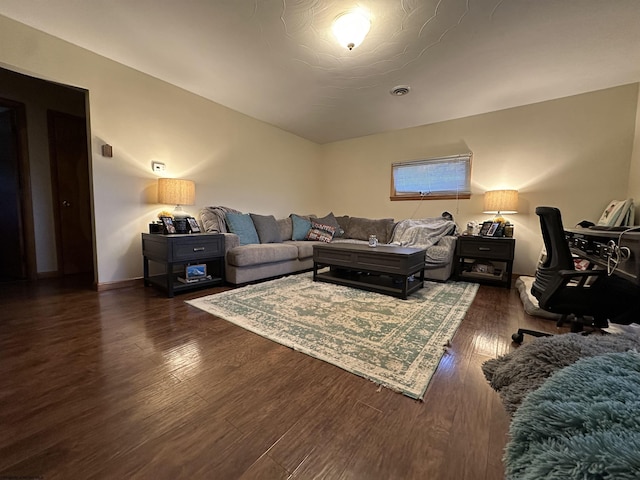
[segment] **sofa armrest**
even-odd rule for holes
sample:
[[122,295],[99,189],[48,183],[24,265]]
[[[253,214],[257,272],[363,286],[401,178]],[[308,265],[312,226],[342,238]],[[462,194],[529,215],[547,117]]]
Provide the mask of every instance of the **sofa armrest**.
[[455,250],[456,243],[457,241],[457,237],[455,236],[447,235],[449,236],[445,236],[438,241],[437,245],[442,246],[449,247],[452,251]]
[[225,256],[226,258],[226,253],[233,248],[240,246],[240,243],[239,236],[233,233],[221,233],[224,237],[225,247]]
[[457,237],[453,236],[445,236],[439,240],[436,244],[428,248],[426,252],[426,264],[431,266],[436,265],[452,264],[455,254],[455,252]]

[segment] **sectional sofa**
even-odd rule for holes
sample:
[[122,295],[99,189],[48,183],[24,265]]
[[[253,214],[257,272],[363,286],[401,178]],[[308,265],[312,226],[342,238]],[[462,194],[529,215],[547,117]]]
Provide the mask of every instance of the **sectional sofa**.
[[225,276],[228,283],[238,285],[313,269],[313,245],[323,241],[350,243],[367,243],[370,235],[376,235],[378,242],[382,244],[394,243],[405,246],[419,246],[426,248],[425,279],[445,281],[451,276],[456,238],[456,224],[450,216],[397,222],[390,218],[378,219],[344,216],[335,216],[331,213],[323,217],[292,214],[285,218],[277,219],[271,215],[244,214],[238,210],[221,206],[209,206],[199,211],[199,219],[204,231],[222,233],[225,238]]

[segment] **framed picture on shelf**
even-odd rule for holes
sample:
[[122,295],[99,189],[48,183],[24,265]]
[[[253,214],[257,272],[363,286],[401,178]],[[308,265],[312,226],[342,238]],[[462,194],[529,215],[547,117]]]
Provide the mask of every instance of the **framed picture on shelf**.
[[206,272],[207,268],[206,264],[196,264],[192,265],[187,265],[185,269],[185,278],[188,280],[198,279],[202,278],[206,278],[207,274]]
[[192,217],[188,217],[187,219],[188,223],[191,233],[199,233],[202,231],[201,230],[198,223],[196,219]]
[[484,221],[480,230],[480,235],[482,236],[486,236],[491,235],[488,233],[492,226],[493,226],[493,222],[491,221]]
[[176,230],[171,217],[163,217],[159,218],[161,219],[163,226],[165,235],[166,234],[175,234]]
[[493,222],[495,223],[491,223],[490,227],[486,235],[489,236],[494,236],[496,233],[500,225],[500,223],[498,222]]

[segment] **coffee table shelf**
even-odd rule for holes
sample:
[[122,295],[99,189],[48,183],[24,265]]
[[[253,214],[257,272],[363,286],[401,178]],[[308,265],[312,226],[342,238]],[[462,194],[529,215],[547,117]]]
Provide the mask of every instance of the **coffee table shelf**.
[[[313,280],[347,286],[394,296],[405,299],[409,295],[424,287],[424,272],[425,250],[421,249],[381,245],[374,247],[357,244],[329,244],[314,246],[314,269]],[[329,271],[319,272],[322,267],[330,267]]]

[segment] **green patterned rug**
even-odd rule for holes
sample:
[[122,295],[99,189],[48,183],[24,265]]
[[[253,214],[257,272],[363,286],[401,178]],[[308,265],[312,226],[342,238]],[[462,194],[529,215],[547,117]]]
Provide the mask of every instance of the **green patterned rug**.
[[452,338],[475,296],[479,285],[463,282],[451,282],[445,283],[425,282],[425,287],[405,300],[352,288],[312,281],[311,273],[304,273],[187,301],[187,303],[276,342],[332,364],[413,398],[421,400],[444,352],[443,346]]

